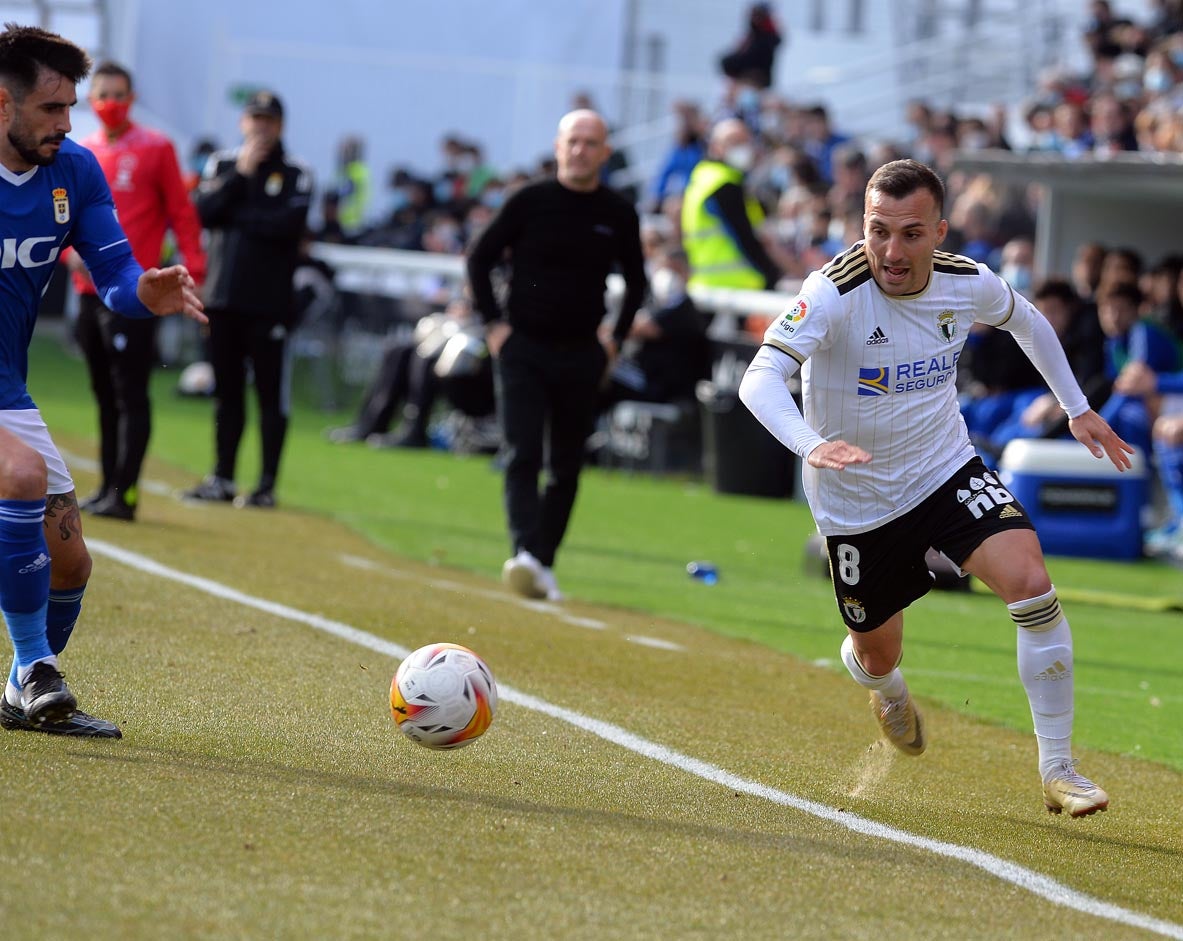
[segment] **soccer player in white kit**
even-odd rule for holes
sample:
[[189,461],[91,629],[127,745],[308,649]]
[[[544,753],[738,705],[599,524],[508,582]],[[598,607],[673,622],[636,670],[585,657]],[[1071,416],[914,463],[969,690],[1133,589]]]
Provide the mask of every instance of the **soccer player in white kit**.
[[[938,249],[947,232],[942,181],[928,166],[901,159],[877,169],[865,189],[864,238],[807,278],[789,311],[770,327],[740,386],[741,400],[784,445],[803,457],[805,491],[820,533],[825,537],[838,605],[848,631],[840,655],[856,682],[869,690],[871,705],[885,737],[906,754],[919,755],[926,747],[922,720],[901,673],[903,610],[932,587],[924,555],[931,545],[1002,598],[1018,629],[1018,667],[1034,720],[1045,806],[1052,812],[1081,816],[1107,809],[1109,797],[1076,770],[1070,747],[1073,716],[1072,637],[1049,577],[1035,531],[1023,507],[976,455],[957,404],[956,365],[974,321],[1010,331],[1048,383],[1069,418],[1071,434],[1099,459],[1107,456],[1121,472],[1129,468],[1132,450],[1087,404],[1054,332],[1040,313],[985,266]],[[801,369],[804,415],[787,389],[787,380]]]
[[132,318],[179,312],[201,322],[206,320],[193,278],[183,266],[144,271],[136,262],[116,217],[110,189],[94,155],[68,139],[71,109],[77,102],[76,85],[89,72],[90,59],[81,48],[57,35],[35,27],[9,26],[0,33],[0,280],[0,608],[15,655],[0,702],[0,728],[89,737],[120,737],[117,725],[82,712],[59,672],[57,657],[69,642],[92,566],[82,535],[74,483],[27,388],[28,350],[40,302],[62,249],[71,244],[81,255],[106,306]]

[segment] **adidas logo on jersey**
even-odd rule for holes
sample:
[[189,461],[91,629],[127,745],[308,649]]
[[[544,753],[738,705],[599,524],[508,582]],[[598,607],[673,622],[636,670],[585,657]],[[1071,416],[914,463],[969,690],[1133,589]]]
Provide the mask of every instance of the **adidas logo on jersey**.
[[890,339],[878,325],[868,338],[865,345],[870,346],[881,345],[889,343]]

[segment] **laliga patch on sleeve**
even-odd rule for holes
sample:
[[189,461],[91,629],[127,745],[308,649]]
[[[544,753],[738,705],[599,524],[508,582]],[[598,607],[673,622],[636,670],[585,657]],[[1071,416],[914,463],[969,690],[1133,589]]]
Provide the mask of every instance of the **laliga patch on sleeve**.
[[799,295],[793,306],[780,320],[779,328],[791,336],[801,324],[809,313],[810,305],[806,297]]

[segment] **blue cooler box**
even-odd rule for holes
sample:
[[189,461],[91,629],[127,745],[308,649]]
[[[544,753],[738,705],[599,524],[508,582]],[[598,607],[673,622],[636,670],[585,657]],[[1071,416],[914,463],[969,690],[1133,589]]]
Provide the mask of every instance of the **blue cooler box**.
[[1095,459],[1084,446],[1073,440],[1016,439],[1006,445],[999,463],[999,477],[1004,486],[1022,502],[1037,530],[1042,547],[1046,554],[1134,560],[1142,556],[1142,511],[1147,498],[1147,479],[1144,457],[1139,449],[1131,458],[1132,468],[1120,474],[1107,458]]

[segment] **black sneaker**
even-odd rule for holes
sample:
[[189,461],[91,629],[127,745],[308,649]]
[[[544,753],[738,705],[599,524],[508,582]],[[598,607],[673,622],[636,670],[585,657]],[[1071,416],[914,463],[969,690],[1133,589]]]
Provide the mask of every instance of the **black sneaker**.
[[116,492],[112,491],[99,501],[85,508],[91,515],[116,519],[126,521],[134,521],[136,510],[135,504],[128,503],[122,495]]
[[252,508],[272,509],[276,507],[276,500],[274,496],[273,491],[261,489],[235,499],[234,505],[239,508],[247,507]]
[[215,475],[208,475],[194,487],[189,490],[183,492],[182,496],[187,499],[214,502],[232,502],[235,498],[236,490],[233,482]]
[[121,730],[115,724],[77,710],[70,718],[57,722],[44,722],[38,725],[28,720],[22,707],[11,705],[5,698],[0,697],[0,728],[12,731],[37,731],[50,734],[79,737],[114,738],[122,738]]
[[33,666],[23,685],[22,694],[22,709],[28,721],[37,726],[47,722],[61,722],[70,718],[76,712],[77,702],[65,683],[62,675],[54,665],[46,661],[38,661]]
[[79,508],[82,510],[88,510],[105,499],[108,495],[110,491],[104,488],[100,488],[79,502]]

